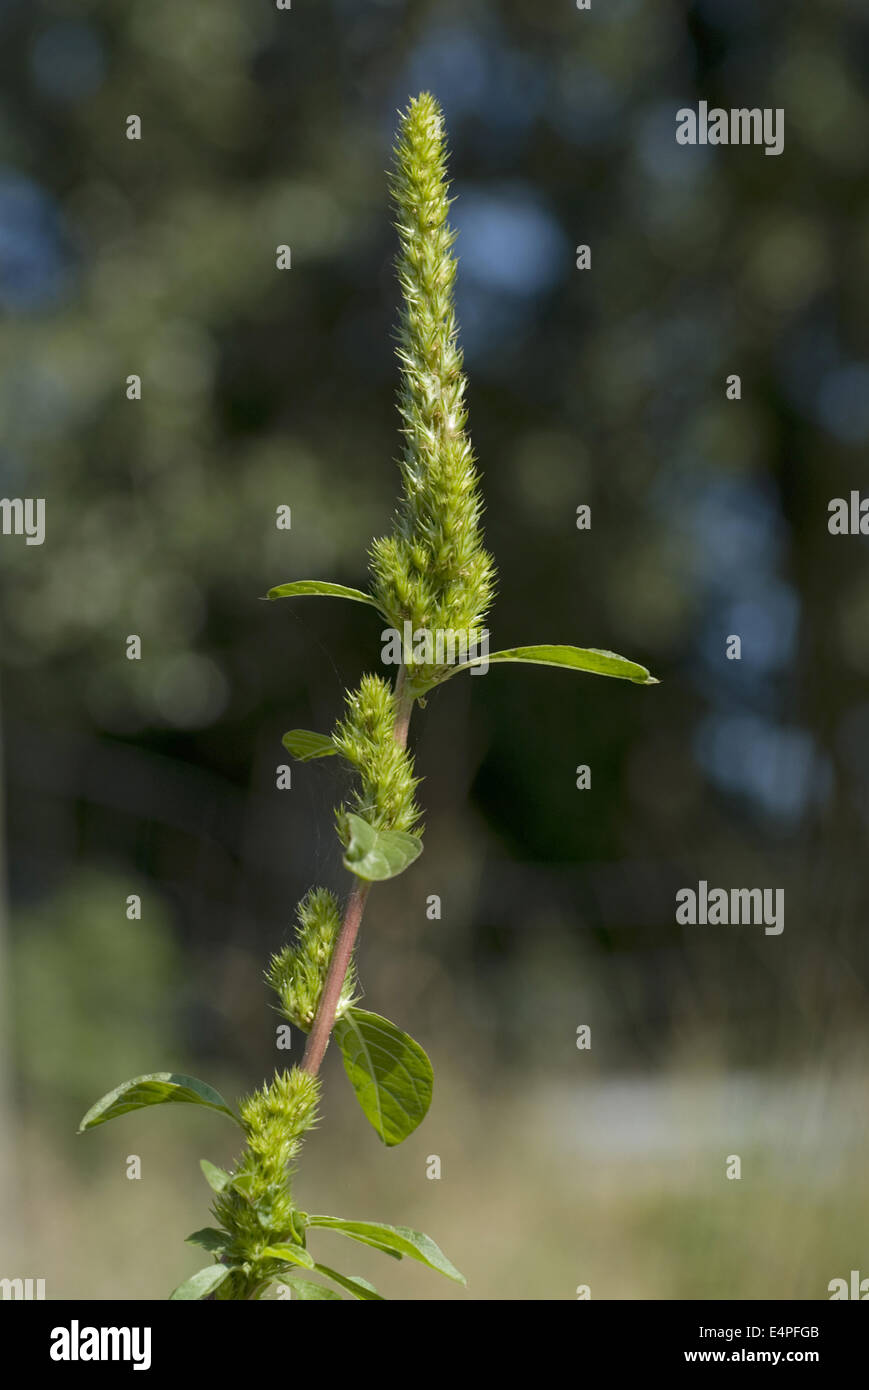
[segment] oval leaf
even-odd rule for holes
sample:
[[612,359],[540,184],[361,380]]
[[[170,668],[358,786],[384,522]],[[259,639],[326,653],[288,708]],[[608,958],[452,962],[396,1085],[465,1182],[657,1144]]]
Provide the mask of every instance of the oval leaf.
[[651,685],[659,683],[646,668],[615,653],[601,649],[583,648],[566,645],[536,645],[503,650],[458,664],[433,681],[426,683],[421,689],[426,692],[461,671],[485,664],[512,662],[553,666],[627,680],[638,684]]
[[186,1238],[186,1243],[200,1247],[216,1255],[223,1254],[230,1244],[230,1238],[227,1233],[216,1228],[204,1228],[193,1233]]
[[358,589],[324,581],[302,580],[275,586],[268,591],[267,598],[273,600],[285,597],[306,596],[334,596],[364,603],[376,607],[376,603],[372,596]]
[[224,1113],[241,1126],[241,1122],[220,1094],[213,1088],[195,1078],[180,1074],[166,1072],[142,1075],[124,1083],[102,1097],[84,1116],[79,1126],[80,1133],[126,1113],[152,1105],[173,1102],[181,1102],[198,1104]]
[[230,1177],[230,1184],[234,1190],[247,1199],[248,1201],[252,1200],[252,1191],[255,1181],[255,1177],[253,1173],[247,1172],[243,1172]]
[[[362,1236],[357,1234],[355,1238],[358,1242],[372,1247],[397,1260],[401,1260],[402,1254],[390,1246],[384,1244],[376,1238],[368,1236]],[[297,1225],[301,1224],[304,1230],[313,1219],[306,1213],[297,1210],[293,1217]]]
[[199,1271],[175,1289],[170,1295],[170,1300],[200,1300],[204,1298],[222,1284],[232,1271],[229,1267],[219,1264],[213,1264]]
[[371,1247],[388,1256],[399,1261],[403,1258],[402,1253],[396,1250],[391,1246],[383,1244],[381,1241],[370,1239],[357,1235],[355,1238],[357,1242]]
[[215,1192],[223,1192],[232,1182],[232,1175],[218,1166],[205,1159],[200,1159],[200,1166],[206,1180]]
[[324,1300],[343,1301],[339,1294],[323,1285],[307,1280],[294,1278],[286,1280],[278,1280],[278,1282],[285,1282],[295,1293],[297,1299],[310,1301],[317,1300]]
[[350,1221],[327,1216],[312,1215],[307,1218],[310,1226],[332,1229],[366,1244],[375,1244],[400,1256],[408,1256],[458,1282],[464,1284],[466,1280],[447,1258],[432,1239],[425,1234],[405,1227],[397,1227],[378,1223]]
[[359,1301],[386,1301],[368,1281],[359,1276],[346,1276],[325,1266],[319,1263],[315,1265],[315,1270],[347,1290]]
[[311,1269],[315,1267],[313,1258],[303,1247],[286,1243],[270,1246],[263,1251],[263,1256],[284,1261]]
[[418,837],[405,832],[393,831],[378,831],[362,818],[348,812],[342,819],[346,845],[343,863],[347,869],[368,881],[381,881],[397,876],[418,858],[422,851],[422,842]]
[[337,750],[330,736],[311,731],[299,729],[286,732],[282,738],[282,742],[293,757],[300,761],[306,761],[337,754]]
[[425,1117],[431,1103],[433,1083],[433,1072],[427,1055],[417,1042],[389,1021],[373,1013],[351,1007],[335,1025],[333,1034],[342,1052],[345,1069],[364,1113],[385,1144],[393,1147],[408,1137]]

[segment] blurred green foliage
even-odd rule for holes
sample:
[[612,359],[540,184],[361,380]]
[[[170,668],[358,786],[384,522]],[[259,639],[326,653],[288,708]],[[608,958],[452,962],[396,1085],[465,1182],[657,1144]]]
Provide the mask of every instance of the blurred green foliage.
[[105,1084],[109,1066],[119,1079],[156,1067],[161,1058],[174,1062],[180,1046],[177,1012],[183,961],[170,929],[168,914],[152,899],[145,922],[127,921],[124,911],[128,885],[115,876],[83,871],[65,885],[62,893],[18,915],[8,968],[14,981],[13,1016],[16,1062],[27,1101],[42,1106],[82,1109]]

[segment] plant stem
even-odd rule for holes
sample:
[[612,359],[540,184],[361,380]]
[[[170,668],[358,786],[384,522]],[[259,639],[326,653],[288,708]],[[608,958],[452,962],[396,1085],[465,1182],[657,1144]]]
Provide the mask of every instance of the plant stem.
[[406,667],[401,665],[395,682],[396,718],[394,733],[395,739],[402,748],[406,747],[410,719],[414,701],[414,697],[410,692],[407,682]]
[[348,900],[342,925],[332,955],[315,1019],[308,1037],[301,1069],[317,1076],[335,1020],[336,1010],[362,918],[370,884],[357,878]]
[[[342,925],[331,958],[315,1019],[307,1040],[301,1068],[312,1075],[317,1075],[325,1054],[333,1027],[343,985],[352,955],[371,884],[356,878],[346,906]],[[396,714],[394,737],[403,749],[406,745],[414,698],[407,685],[406,668],[401,665],[395,682]]]

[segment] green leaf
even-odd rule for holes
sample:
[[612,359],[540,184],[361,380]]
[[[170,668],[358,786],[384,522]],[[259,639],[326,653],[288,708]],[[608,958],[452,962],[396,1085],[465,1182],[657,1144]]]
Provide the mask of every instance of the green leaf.
[[385,1144],[390,1147],[399,1144],[411,1134],[426,1115],[432,1099],[433,1073],[429,1059],[418,1043],[388,1020],[374,1013],[351,1007],[335,1025],[333,1034],[342,1052],[345,1069],[364,1113]]
[[127,1081],[102,1097],[84,1116],[79,1126],[80,1133],[126,1113],[152,1105],[170,1102],[181,1102],[198,1104],[224,1113],[241,1126],[241,1122],[220,1094],[207,1084],[186,1075],[164,1072],[143,1075]]
[[219,1264],[214,1264],[200,1270],[179,1286],[170,1295],[170,1300],[200,1300],[204,1298],[222,1284],[232,1271],[229,1267]]
[[360,1276],[346,1276],[324,1265],[317,1263],[315,1267],[316,1271],[333,1281],[353,1294],[355,1298],[361,1301],[385,1301],[382,1295],[377,1292],[374,1286]]
[[[397,1260],[401,1259],[402,1255],[390,1246],[384,1244],[378,1239],[367,1236],[356,1236],[357,1241],[375,1248]],[[297,1210],[294,1214],[294,1222],[297,1228],[301,1225],[303,1231],[310,1225],[313,1219],[307,1213]]]
[[427,691],[461,671],[485,664],[513,662],[553,666],[628,680],[634,683],[651,685],[659,683],[645,667],[606,650],[565,645],[535,645],[504,650],[457,664],[436,679],[414,688],[417,693]]
[[273,600],[285,597],[306,596],[334,596],[365,603],[376,608],[376,602],[372,596],[358,589],[324,581],[302,580],[275,586],[268,591],[267,598]]
[[378,1240],[369,1239],[361,1236],[355,1236],[357,1242],[375,1249],[379,1252],[388,1255],[389,1257],[399,1261],[403,1258],[402,1253],[390,1245],[387,1245]]
[[231,1187],[250,1202],[252,1190],[255,1180],[254,1173],[244,1172],[230,1177],[230,1182]]
[[303,1247],[284,1243],[270,1246],[263,1251],[264,1256],[275,1259],[282,1260],[311,1269],[315,1267],[313,1257]]
[[294,1244],[304,1245],[306,1239],[305,1234],[306,1222],[304,1213],[298,1211],[290,1212],[290,1224],[292,1233],[296,1238]]
[[368,881],[381,881],[397,876],[418,858],[422,851],[422,842],[418,837],[405,832],[377,830],[359,816],[348,812],[342,819],[346,845],[343,863],[347,869]]
[[343,1301],[340,1295],[323,1285],[307,1280],[294,1278],[290,1280],[279,1280],[286,1283],[295,1291],[297,1299],[310,1301],[317,1300],[326,1300]]
[[204,1228],[193,1233],[186,1238],[186,1243],[200,1247],[216,1255],[223,1254],[231,1242],[227,1233],[216,1228]]
[[313,1227],[333,1229],[351,1238],[367,1244],[374,1244],[393,1252],[400,1257],[408,1256],[460,1283],[465,1284],[466,1280],[431,1239],[423,1233],[404,1227],[391,1226],[379,1223],[349,1221],[327,1216],[313,1215],[308,1217],[308,1224]]
[[222,1192],[232,1184],[232,1175],[225,1170],[205,1159],[200,1159],[200,1166],[206,1180],[215,1192]]
[[297,729],[285,733],[282,738],[282,742],[293,757],[300,761],[307,761],[327,756],[336,755],[337,750],[330,736],[311,731]]

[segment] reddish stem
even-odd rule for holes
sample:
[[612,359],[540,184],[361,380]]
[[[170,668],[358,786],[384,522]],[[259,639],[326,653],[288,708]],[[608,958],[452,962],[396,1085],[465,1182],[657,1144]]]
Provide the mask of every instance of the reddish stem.
[[301,1068],[313,1075],[317,1074],[323,1059],[334,1023],[337,1008],[363,914],[370,883],[357,878],[346,907],[342,926],[330,962],[326,979],[315,1019],[308,1038]]

